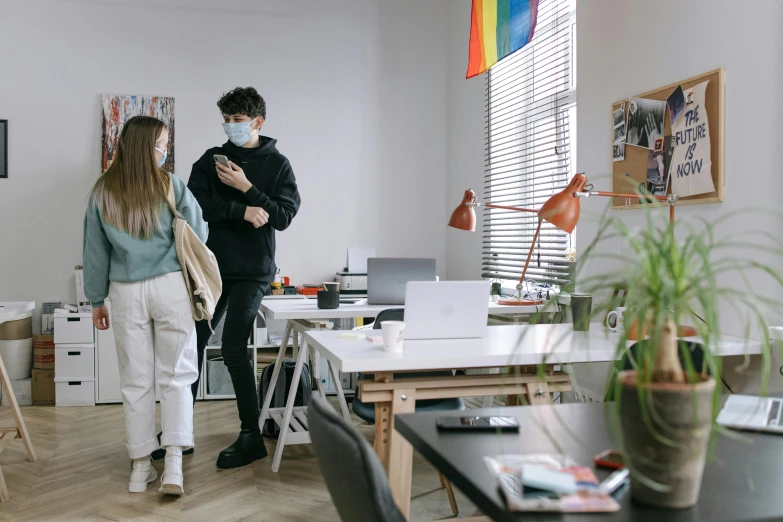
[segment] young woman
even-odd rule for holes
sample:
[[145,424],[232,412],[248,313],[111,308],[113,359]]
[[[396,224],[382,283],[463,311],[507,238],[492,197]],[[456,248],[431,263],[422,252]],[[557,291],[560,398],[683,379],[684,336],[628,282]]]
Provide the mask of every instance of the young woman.
[[[116,341],[126,426],[127,446],[133,465],[129,486],[129,492],[143,492],[158,476],[150,462],[150,454],[162,445],[167,451],[160,492],[183,495],[182,450],[193,446],[193,402],[190,385],[199,377],[196,359],[196,333],[189,296],[177,257],[172,229],[173,214],[166,202],[169,186],[173,183],[176,207],[202,241],[206,241],[207,231],[200,206],[182,181],[161,169],[167,154],[169,132],[163,122],[153,117],[139,116],[128,120],[122,129],[114,161],[92,190],[84,222],[84,267],[85,293],[94,306],[93,321],[98,329],[105,330],[109,327],[109,314],[103,300],[110,298],[112,310],[112,325]],[[159,446],[155,426],[155,380],[160,387],[162,434]]]

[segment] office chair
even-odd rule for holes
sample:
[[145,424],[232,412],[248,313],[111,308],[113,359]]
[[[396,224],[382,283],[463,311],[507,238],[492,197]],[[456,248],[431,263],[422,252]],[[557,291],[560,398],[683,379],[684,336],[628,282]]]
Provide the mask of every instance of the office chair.
[[[638,360],[638,355],[640,351],[646,344],[648,340],[642,340],[635,343],[625,352],[620,360],[615,363],[612,369],[612,373],[605,397],[605,401],[613,401],[617,377],[620,371],[634,369],[631,359]],[[696,371],[701,371],[704,365],[704,349],[701,343],[688,341],[678,340],[679,348],[678,354],[680,361],[684,369],[686,366],[686,359],[683,352],[684,350],[690,353],[690,360]],[[705,368],[707,375],[711,374],[709,367]]]
[[[448,399],[416,400],[416,412],[431,411],[461,411],[465,409],[464,401],[460,398],[452,398]],[[371,424],[375,424],[375,404],[362,402],[359,398],[358,384],[352,402],[353,412],[361,419]],[[374,325],[379,329],[382,321],[404,321],[404,308],[383,310],[376,318]],[[417,372],[394,374],[394,380],[417,377],[431,377],[452,376],[452,371],[435,371],[433,372]],[[451,484],[443,475],[439,473],[440,483],[447,491],[453,514],[458,515],[459,511]],[[359,375],[359,379],[374,379],[372,374]]]
[[308,412],[309,430],[314,451],[321,471],[334,504],[343,522],[404,522],[405,518],[399,510],[392,496],[389,484],[381,463],[364,437],[351,427],[319,396],[314,395],[309,403]]

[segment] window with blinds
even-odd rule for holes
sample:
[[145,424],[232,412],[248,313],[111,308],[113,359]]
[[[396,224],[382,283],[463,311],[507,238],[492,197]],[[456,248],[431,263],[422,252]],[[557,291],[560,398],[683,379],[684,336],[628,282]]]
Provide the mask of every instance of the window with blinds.
[[[576,35],[575,0],[540,0],[535,38],[526,46],[493,67],[487,74],[486,101],[487,116],[485,161],[484,200],[489,203],[538,209],[550,196],[558,192],[569,182],[575,165],[574,156],[576,139],[575,108]],[[536,214],[484,208],[482,277],[517,283],[525,262],[538,222]],[[536,284],[564,285],[572,278],[566,257],[574,238],[543,222],[539,241],[533,253],[526,277],[531,288]]]

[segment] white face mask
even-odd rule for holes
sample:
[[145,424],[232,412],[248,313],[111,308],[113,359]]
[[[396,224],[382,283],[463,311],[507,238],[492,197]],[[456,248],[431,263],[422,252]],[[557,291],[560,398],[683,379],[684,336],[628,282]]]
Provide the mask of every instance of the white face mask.
[[156,146],[154,149],[162,154],[162,156],[157,162],[158,167],[162,167],[165,162],[167,158],[167,150],[161,149]]
[[235,145],[240,147],[246,144],[259,129],[250,130],[249,126],[251,122],[238,122],[236,123],[223,123],[224,131],[231,142]]

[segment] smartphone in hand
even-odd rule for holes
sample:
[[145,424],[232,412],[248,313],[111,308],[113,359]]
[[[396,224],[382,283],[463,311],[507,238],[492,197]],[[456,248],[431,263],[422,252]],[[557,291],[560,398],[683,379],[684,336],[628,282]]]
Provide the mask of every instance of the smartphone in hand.
[[228,156],[215,154],[213,157],[214,161],[226,167],[227,168],[231,169],[230,163],[227,157]]

